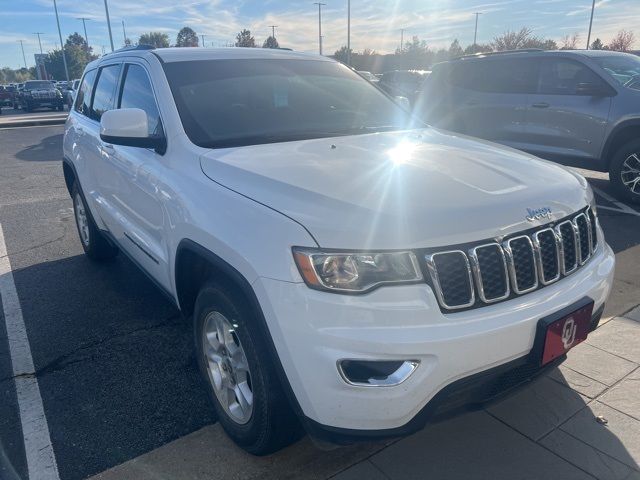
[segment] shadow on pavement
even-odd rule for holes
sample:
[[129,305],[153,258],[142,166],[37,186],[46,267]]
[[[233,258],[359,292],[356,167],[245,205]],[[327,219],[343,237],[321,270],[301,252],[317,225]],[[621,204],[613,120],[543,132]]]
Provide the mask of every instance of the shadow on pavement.
[[144,276],[127,260],[121,257],[108,264],[96,264],[81,255],[55,261],[42,263],[13,272],[34,359],[42,397],[61,476],[64,480],[81,479],[158,447],[215,421],[199,377],[193,351],[192,328]]
[[[43,161],[62,160],[62,145],[63,133],[58,134],[43,138],[39,144],[28,146],[15,154],[15,158],[25,161]],[[60,158],[52,158],[52,154],[58,155]]]

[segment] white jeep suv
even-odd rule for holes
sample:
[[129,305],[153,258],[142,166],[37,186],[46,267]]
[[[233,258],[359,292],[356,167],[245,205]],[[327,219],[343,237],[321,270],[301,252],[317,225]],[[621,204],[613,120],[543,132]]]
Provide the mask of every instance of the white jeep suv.
[[267,454],[295,440],[305,430],[317,439],[337,443],[410,433],[436,417],[482,404],[556,364],[597,325],[612,283],[615,260],[598,224],[592,191],[581,175],[515,150],[422,126],[392,99],[347,67],[323,57],[270,49],[151,49],[139,47],[107,55],[88,65],[65,127],[63,173],[72,198],[82,246],[91,259],[106,260],[122,252],[140,267],[194,324],[196,356],[220,422],[235,442],[254,454]]

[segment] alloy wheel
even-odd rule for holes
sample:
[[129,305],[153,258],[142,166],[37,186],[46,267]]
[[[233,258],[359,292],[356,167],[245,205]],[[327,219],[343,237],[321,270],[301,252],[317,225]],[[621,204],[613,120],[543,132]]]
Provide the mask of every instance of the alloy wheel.
[[626,188],[628,188],[632,193],[640,195],[640,157],[638,153],[633,153],[627,157],[623,163],[620,175],[622,182]]
[[89,226],[87,214],[81,197],[79,193],[77,193],[74,200],[75,211],[75,215],[79,233],[80,234],[80,238],[84,246],[88,248],[90,239]]
[[221,312],[210,312],[205,319],[202,339],[207,371],[211,385],[220,404],[231,419],[237,424],[246,424],[251,418],[253,410],[253,396],[251,380],[251,374],[245,353],[236,332],[238,326],[232,323]]

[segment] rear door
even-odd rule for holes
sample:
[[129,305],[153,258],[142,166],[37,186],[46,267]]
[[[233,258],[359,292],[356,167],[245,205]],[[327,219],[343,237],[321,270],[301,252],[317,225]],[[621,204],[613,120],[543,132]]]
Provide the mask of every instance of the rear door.
[[439,114],[443,127],[488,140],[505,144],[520,149],[524,140],[524,128],[526,108],[529,100],[528,95],[534,91],[537,66],[536,58],[488,58],[486,59],[464,59],[453,63],[448,74],[450,87],[446,97],[445,105]]
[[585,64],[569,58],[542,58],[539,73],[536,92],[530,95],[526,116],[526,143],[522,148],[539,156],[564,163],[589,167],[597,163],[604,138],[612,99],[608,96],[592,96],[579,93],[578,88],[579,84],[601,84],[604,90],[610,90],[605,81]]

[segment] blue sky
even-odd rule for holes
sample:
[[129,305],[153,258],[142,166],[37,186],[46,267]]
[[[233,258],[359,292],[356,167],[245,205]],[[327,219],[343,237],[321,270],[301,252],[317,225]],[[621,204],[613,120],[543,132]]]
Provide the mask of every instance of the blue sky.
[[[435,48],[447,46],[456,37],[464,45],[473,42],[474,11],[484,12],[479,21],[478,42],[488,42],[496,35],[508,30],[528,26],[538,35],[560,40],[565,35],[579,34],[581,47],[586,41],[591,0],[352,0],[352,49],[372,48],[380,52],[392,52],[400,43],[400,28],[405,28],[405,39],[417,34]],[[116,49],[123,44],[122,19],[125,23],[127,36],[135,40],[141,33],[152,30],[166,32],[174,43],[177,31],[184,25],[190,26],[199,34],[205,34],[206,46],[222,46],[234,40],[234,36],[241,28],[250,28],[259,44],[271,33],[270,25],[278,25],[276,35],[281,45],[304,51],[317,51],[317,8],[311,1],[275,0],[248,1],[244,0],[108,0]],[[33,54],[39,51],[37,39],[33,32],[42,32],[43,50],[53,49],[58,39],[52,0],[0,0],[0,65],[15,68],[24,65],[18,40],[23,39],[28,66],[34,65]],[[99,54],[105,48],[110,50],[103,0],[58,0],[63,38],[75,31],[82,33],[82,23],[77,17],[91,18],[87,23],[89,42]],[[621,28],[633,30],[640,23],[640,0],[597,0],[592,37],[600,37],[606,42]],[[323,9],[324,52],[331,53],[346,43],[346,0],[322,0],[326,5]],[[640,49],[640,28],[638,28],[636,46]]]

